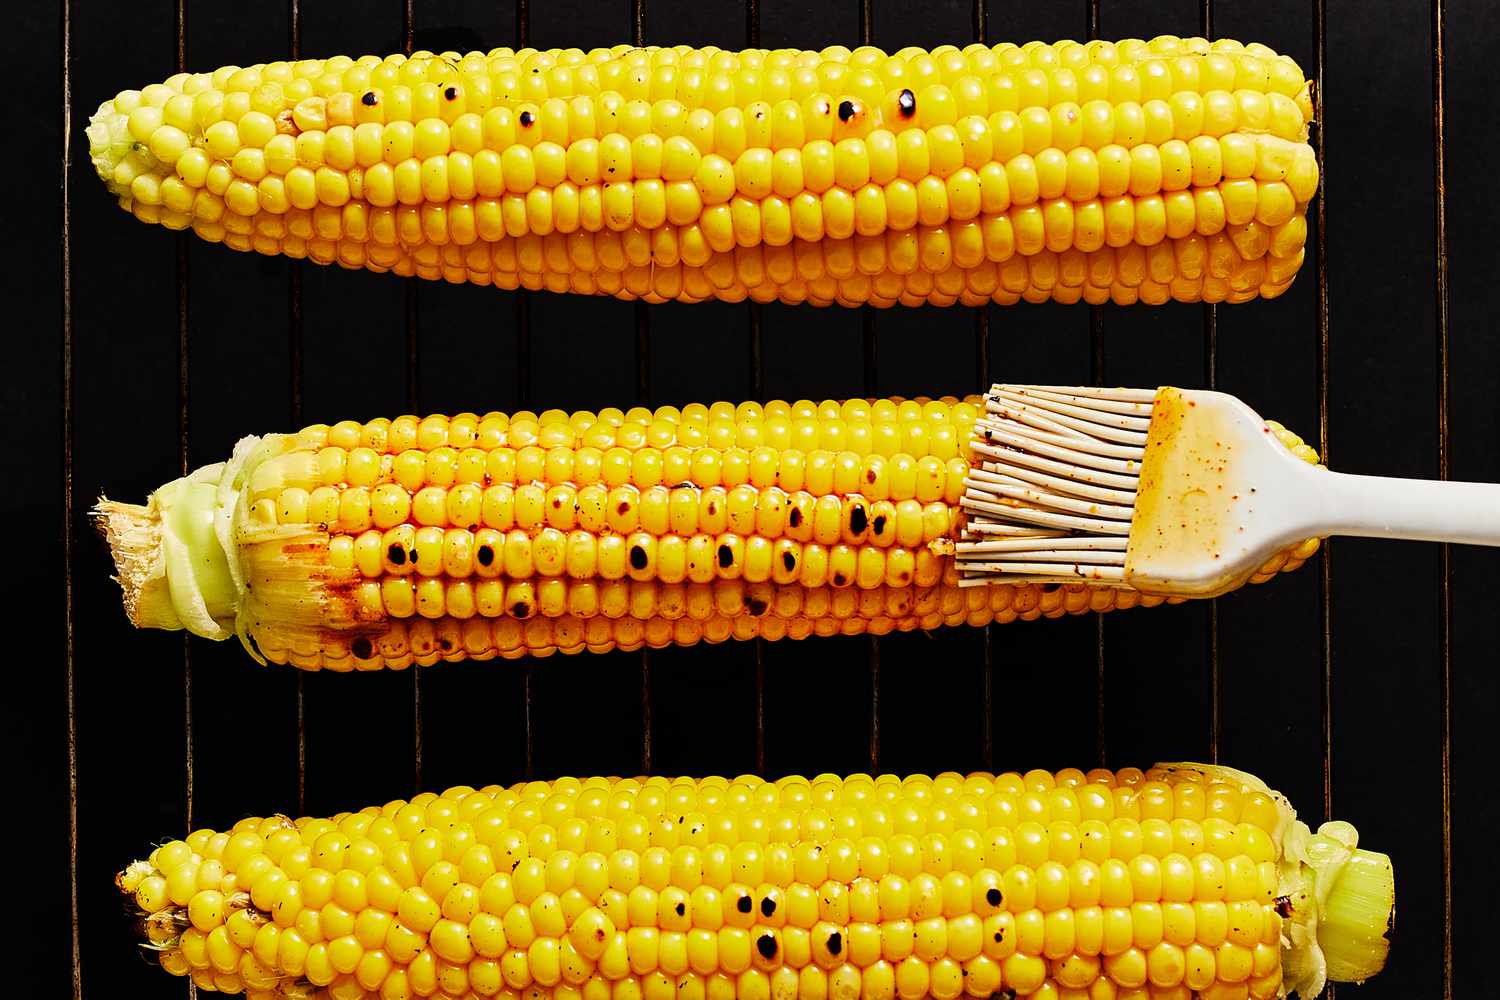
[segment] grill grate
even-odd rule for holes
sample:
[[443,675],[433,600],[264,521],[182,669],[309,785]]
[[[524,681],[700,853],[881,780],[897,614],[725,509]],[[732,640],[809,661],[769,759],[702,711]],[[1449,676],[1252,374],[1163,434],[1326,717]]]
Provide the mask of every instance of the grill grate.
[[[73,295],[70,174],[73,118],[71,57],[74,23],[70,2],[62,5],[62,135],[61,345],[63,478],[62,482],[65,628],[63,641],[66,711],[71,928],[71,979],[73,1000],[82,998],[78,844],[78,725],[75,659],[76,608],[73,575],[98,570],[78,563],[77,509],[73,486],[75,413]],[[1438,474],[1449,477],[1449,297],[1447,260],[1444,0],[1432,4],[1433,157],[1435,180],[1434,254],[1438,389],[1436,398]],[[1440,553],[1437,637],[1440,693],[1441,813],[1442,997],[1453,997],[1452,872],[1452,565],[1447,546]],[[1330,339],[1326,183],[1321,183],[1314,209],[1315,248],[1315,393],[1320,454],[1329,457]],[[1324,545],[1317,570],[1323,811],[1332,815],[1334,796],[1332,546]],[[178,423],[182,472],[189,471],[190,278],[187,234],[179,234],[176,247]],[[293,427],[303,421],[303,282],[301,266],[292,266],[288,306],[289,416]],[[1315,79],[1313,135],[1322,179],[1327,177],[1324,99],[1327,47],[1325,0],[1311,0]],[[1208,753],[1218,760],[1223,704],[1217,600],[1207,603]],[[192,823],[195,777],[192,645],[184,641],[181,654],[185,779],[182,791],[183,812]],[[522,288],[514,297],[517,397],[522,408],[532,405],[531,294]],[[981,761],[993,768],[996,641],[992,626],[983,630],[980,688],[983,710]],[[868,760],[872,772],[879,771],[881,743],[881,640],[871,636],[866,655],[870,683]],[[420,342],[417,281],[407,283],[404,302],[408,405],[417,413]],[[1094,617],[1096,756],[1105,761],[1107,643],[1104,617]],[[754,641],[754,758],[757,771],[766,771],[766,642]],[[765,374],[761,305],[747,303],[747,383],[751,398],[764,396]],[[651,311],[643,302],[635,307],[636,391],[639,404],[650,403]],[[641,768],[648,773],[653,767],[652,666],[648,652],[640,653]],[[861,318],[864,387],[867,395],[878,395],[877,311],[865,306]],[[297,803],[301,808],[306,798],[307,756],[304,676],[297,674],[295,688]],[[1106,380],[1105,310],[1095,305],[1089,315],[1089,372],[1094,384]],[[1204,384],[1215,388],[1220,380],[1217,308],[1203,305]],[[521,671],[526,777],[535,775],[534,686],[531,666]],[[989,311],[976,308],[973,321],[977,386],[989,384],[991,332]],[[412,670],[413,784],[422,784],[422,671]],[[177,69],[187,64],[186,0],[172,0]],[[751,46],[761,44],[760,0],[744,0],[746,39]],[[288,0],[290,53],[301,55],[302,14],[299,0]],[[647,0],[628,0],[635,43],[646,42]],[[974,39],[987,41],[991,0],[973,0]],[[530,0],[516,0],[516,39],[521,46],[530,41]],[[874,28],[871,0],[857,0],[860,42],[869,45]],[[409,53],[415,40],[415,0],[403,0],[402,40]],[[1088,38],[1100,37],[1101,0],[1086,0]],[[1214,29],[1214,0],[1200,0],[1199,29],[1210,38]]]

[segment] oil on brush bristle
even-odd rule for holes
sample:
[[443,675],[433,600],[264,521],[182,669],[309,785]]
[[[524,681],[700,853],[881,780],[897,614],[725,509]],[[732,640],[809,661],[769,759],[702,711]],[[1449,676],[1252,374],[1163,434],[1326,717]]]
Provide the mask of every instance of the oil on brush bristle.
[[[1257,441],[1270,441],[1277,460],[1304,469],[1318,462],[1316,453],[1279,424],[1261,419],[1231,397],[1211,392],[1001,384],[990,388],[970,442],[971,464],[960,503],[964,517],[954,549],[960,588],[982,588],[1001,584],[1057,586],[1071,584],[1123,591],[1142,591],[1177,599],[1214,596],[1304,561],[1319,546],[1316,537],[1288,544],[1278,539],[1254,548],[1244,519],[1257,505],[1242,503],[1228,471],[1250,469],[1245,452],[1237,456],[1219,421],[1231,412]],[[1224,502],[1204,502],[1211,494]]]

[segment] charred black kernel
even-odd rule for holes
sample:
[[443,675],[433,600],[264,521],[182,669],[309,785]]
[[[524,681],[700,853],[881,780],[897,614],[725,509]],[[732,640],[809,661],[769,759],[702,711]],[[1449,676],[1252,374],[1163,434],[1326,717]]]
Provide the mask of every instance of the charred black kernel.
[[848,122],[854,117],[856,110],[854,103],[847,99],[840,102],[837,113],[840,120],[844,122]]
[[986,901],[991,906],[999,906],[1003,898],[1001,891],[998,888],[992,887],[986,891]]
[[916,100],[914,95],[910,89],[903,89],[898,96],[897,106],[899,112],[903,118],[910,118],[915,114],[916,108]]
[[1042,585],[1042,593],[1051,593],[1056,591],[1062,587],[1060,583],[1052,582],[1054,583],[1048,583]]
[[514,604],[512,608],[512,613],[515,618],[522,619],[528,618],[532,610],[526,602],[522,601]]
[[763,916],[770,917],[775,913],[776,905],[774,898],[768,895],[762,899],[760,908]]
[[456,99],[458,95],[458,91],[456,87],[450,86],[445,89],[444,94],[445,99],[451,101]]
[[1290,918],[1293,910],[1292,902],[1290,896],[1281,896],[1276,898],[1274,905],[1277,913],[1284,918]]
[[407,558],[407,554],[405,549],[397,543],[394,543],[389,546],[387,555],[390,562],[395,565],[401,565],[405,564]]
[[879,515],[874,518],[872,524],[873,530],[876,535],[883,534],[887,520],[884,515]]
[[726,568],[732,566],[734,559],[734,554],[732,548],[726,544],[722,544],[718,547],[717,554],[718,562],[721,568]]
[[519,122],[522,127],[529,127],[535,122],[535,116],[529,111],[522,111],[519,116]]
[[774,936],[768,934],[764,934],[757,939],[757,949],[763,958],[769,960],[775,957],[777,950],[777,944]]
[[492,564],[494,560],[494,551],[490,545],[486,544],[478,547],[476,554],[476,558],[481,566],[488,566]]
[[413,564],[417,563],[419,556],[418,551],[414,546],[408,553],[409,561]]
[[785,568],[788,572],[793,571],[796,567],[796,559],[795,554],[791,551],[787,551],[783,553],[783,563]]
[[[766,601],[757,597],[750,597],[746,599],[746,606],[751,615],[757,617],[763,616],[769,608]],[[763,908],[765,904],[763,901]]]
[[678,916],[685,916],[685,904],[682,902],[678,902],[675,907],[675,911]]
[[636,545],[631,547],[629,558],[631,566],[635,569],[640,570],[645,569],[648,563],[648,557],[643,547],[639,545]]
[[747,894],[739,898],[737,902],[737,909],[742,913],[750,913],[752,908],[752,900]]
[[846,585],[846,577],[840,572],[834,574],[833,583],[835,587],[842,587]]
[[840,932],[832,932],[827,941],[827,947],[830,954],[835,955],[841,954],[842,946],[842,938]]
[[452,641],[448,638],[444,637],[439,640],[439,647],[445,652],[451,651],[452,647]]
[[998,930],[994,933],[993,938],[995,942],[1001,942],[1003,939],[1003,930]]
[[789,525],[794,528],[798,527],[802,521],[802,515],[800,509],[794,507],[790,512],[788,518]]
[[367,638],[363,637],[359,637],[352,642],[350,648],[354,657],[358,659],[369,659],[373,654],[373,647],[371,641]]
[[361,101],[365,106],[372,107],[376,105],[378,100],[377,95],[372,91],[368,91],[362,95]]
[[850,523],[851,531],[857,535],[862,533],[868,528],[868,518],[864,507],[860,505],[854,505],[851,510],[850,519]]

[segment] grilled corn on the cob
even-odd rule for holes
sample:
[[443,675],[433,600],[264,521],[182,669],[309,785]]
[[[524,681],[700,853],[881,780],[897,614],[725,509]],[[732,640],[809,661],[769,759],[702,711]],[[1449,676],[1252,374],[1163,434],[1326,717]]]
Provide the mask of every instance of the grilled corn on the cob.
[[1216,1000],[1318,995],[1326,980],[1362,981],[1384,966],[1395,897],[1390,858],[1358,848],[1355,828],[1336,821],[1313,833],[1282,797],[1248,774],[1208,765],[1161,765],[1151,770],[837,778],[574,779],[450,790],[322,819],[249,818],[225,832],[200,829],[127,867],[116,881],[142,914],[146,940],[167,970],[212,991],[244,992],[251,998],[490,996],[544,1000],[952,1000],[958,996],[1064,998],[1196,996]]
[[662,300],[718,299],[879,305],[934,303],[1239,301],[1282,293],[1301,266],[1306,206],[1318,187],[1317,163],[1307,140],[1312,87],[1294,61],[1260,44],[1164,36],[1146,41],[909,48],[890,55],[872,47],[730,52],[708,47],[521,50],[286,61],[176,76],[103,102],[88,128],[91,157],[105,184],[136,217],[242,250],[451,281]]
[[[891,632],[1158,604],[1164,599],[1123,588],[1006,583],[962,589],[952,555],[962,520],[977,398],[748,404],[573,413],[466,414],[341,422],[242,442],[232,458],[159,488],[146,507],[103,501],[97,511],[113,550],[127,611],[136,626],[183,628],[217,640],[237,633],[256,658],[314,669],[374,669],[465,658],[514,657],[747,638]],[[1256,580],[1298,567],[1318,546],[1315,539],[1275,557]],[[1285,443],[1311,461],[1317,457],[1290,432],[1277,428]]]

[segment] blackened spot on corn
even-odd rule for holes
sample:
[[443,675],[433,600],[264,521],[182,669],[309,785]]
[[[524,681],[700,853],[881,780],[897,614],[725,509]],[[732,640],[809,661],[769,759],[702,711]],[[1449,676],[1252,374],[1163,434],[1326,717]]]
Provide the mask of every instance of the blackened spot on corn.
[[378,100],[377,95],[372,91],[368,91],[362,95],[361,101],[365,106],[372,107],[376,105]]
[[850,526],[853,533],[857,535],[863,533],[868,526],[868,518],[865,508],[861,505],[855,505],[852,507],[850,517]]
[[411,563],[415,564],[418,560],[418,552],[416,548],[412,548],[409,552],[408,557]]
[[775,913],[776,905],[774,898],[768,895],[762,899],[760,910],[764,917],[770,917]]
[[519,619],[524,619],[530,616],[531,610],[530,606],[525,601],[518,601],[513,605],[512,610],[513,616]]
[[790,512],[788,518],[789,525],[794,528],[798,527],[802,520],[802,515],[800,509],[794,507]]
[[622,516],[629,512],[630,506],[628,500],[623,500],[618,503],[616,510],[618,514]]
[[783,563],[786,570],[790,572],[796,568],[796,558],[794,553],[790,551],[786,551],[783,555]]
[[884,515],[879,515],[873,519],[872,525],[875,535],[883,534],[887,520]]
[[522,111],[519,116],[519,123],[524,127],[529,127],[535,122],[535,116],[529,111]]
[[480,545],[477,551],[476,556],[479,563],[483,566],[488,566],[492,564],[494,560],[494,551],[490,545]]
[[848,122],[854,117],[856,110],[854,103],[847,99],[840,102],[838,106],[838,116],[841,121]]
[[752,906],[752,899],[747,895],[742,895],[737,902],[737,909],[742,913],[747,913],[751,912]]
[[645,569],[649,560],[646,552],[640,545],[636,545],[631,548],[629,559],[631,566],[635,569],[640,570]]
[[1042,585],[1042,593],[1051,593],[1056,591],[1062,587],[1060,583],[1052,582],[1054,583],[1048,583]]
[[834,586],[839,587],[845,586],[846,582],[846,577],[840,572],[834,574],[833,581]]
[[448,652],[452,650],[452,641],[448,638],[444,637],[439,640],[439,646],[444,652]]
[[998,888],[992,887],[986,891],[986,900],[989,905],[994,906],[999,906],[1003,899],[1001,891]]
[[[750,597],[746,599],[746,606],[752,616],[759,617],[764,615],[768,608],[767,602],[757,597]],[[774,902],[772,905],[774,909]]]
[[768,934],[764,934],[757,939],[757,949],[763,958],[769,960],[775,957],[777,950],[777,945],[774,936]]
[[721,544],[718,548],[717,552],[718,562],[721,568],[728,568],[734,563],[734,554],[732,548],[726,544]]
[[828,951],[833,955],[839,955],[842,949],[842,940],[840,932],[834,932],[829,935],[827,942]]
[[457,99],[458,93],[457,88],[453,86],[450,86],[445,89],[444,94],[445,98],[450,101]]
[[898,96],[897,106],[899,112],[903,118],[910,118],[915,114],[916,108],[916,100],[914,95],[910,89],[903,89]]
[[995,942],[1001,942],[1003,939],[1003,930],[998,930],[994,933],[993,938]]
[[685,904],[682,902],[678,902],[675,907],[675,911],[678,916],[685,916]]
[[359,637],[352,642],[350,647],[352,655],[358,659],[369,659],[373,653],[373,646],[369,639],[364,637]]
[[402,565],[406,562],[407,556],[406,550],[397,543],[392,543],[388,549],[388,558],[391,563],[395,565]]
[[1281,896],[1276,898],[1274,905],[1276,911],[1282,918],[1290,918],[1293,911],[1292,901],[1290,896]]

